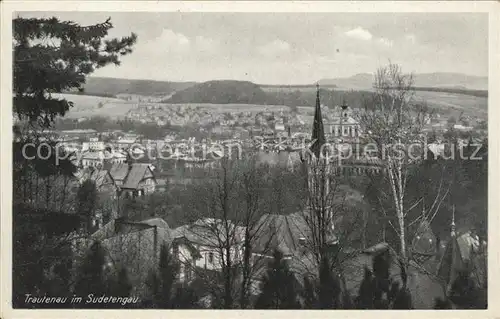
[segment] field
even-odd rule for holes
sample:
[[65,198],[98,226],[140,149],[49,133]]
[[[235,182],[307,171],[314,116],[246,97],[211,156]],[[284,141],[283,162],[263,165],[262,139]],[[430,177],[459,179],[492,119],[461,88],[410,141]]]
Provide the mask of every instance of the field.
[[[141,106],[152,105],[160,105],[165,108],[171,108],[186,107],[195,108],[199,107],[205,110],[218,113],[227,112],[250,112],[255,113],[263,111],[275,111],[286,110],[287,106],[269,105],[239,104],[214,104],[192,103],[172,104],[145,102],[136,102],[113,98],[101,97],[82,95],[60,94],[69,100],[74,102],[74,107],[67,113],[66,117],[71,118],[76,118],[98,116],[103,116],[115,119],[123,118],[131,109]],[[415,95],[415,100],[426,101],[429,106],[436,107],[446,113],[464,112],[464,114],[477,116],[481,118],[487,118],[488,112],[488,98],[452,93],[417,91]],[[299,112],[303,114],[311,113],[313,105],[310,106],[299,107]]]
[[[131,108],[137,107],[137,103],[129,102],[124,100],[113,98],[84,95],[61,94],[52,96],[60,98],[63,97],[74,103],[74,106],[69,110],[65,116],[67,118],[80,118],[85,117],[100,116],[114,118],[122,118]],[[98,106],[102,104],[102,108]]]
[[143,102],[136,102],[113,98],[102,97],[83,95],[61,94],[54,97],[63,97],[74,103],[74,107],[69,110],[65,117],[70,118],[77,118],[97,116],[102,116],[114,119],[122,118],[131,110],[140,106],[161,106],[165,109],[183,107],[195,108],[199,107],[204,110],[220,113],[227,112],[251,112],[253,113],[269,111],[279,111],[289,109],[285,106],[269,105],[235,104],[212,104],[190,103],[174,104]]
[[220,113],[229,112],[250,112],[254,113],[270,111],[275,111],[286,110],[290,109],[286,106],[274,105],[267,105],[245,104],[217,104],[195,103],[167,104],[166,103],[160,104],[158,103],[154,105],[161,105],[166,108],[177,108],[181,106],[193,108],[200,108],[207,111]]
[[478,97],[469,95],[439,92],[417,91],[415,95],[416,100],[426,101],[429,106],[438,107],[440,110],[454,112],[464,112],[464,114],[478,116],[478,117],[487,118],[488,112],[488,98],[484,97]]

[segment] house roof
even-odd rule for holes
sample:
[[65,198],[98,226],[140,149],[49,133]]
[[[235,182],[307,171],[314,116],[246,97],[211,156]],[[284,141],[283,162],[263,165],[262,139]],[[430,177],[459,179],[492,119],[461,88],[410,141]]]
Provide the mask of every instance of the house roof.
[[124,188],[128,188],[133,189],[138,187],[139,182],[143,179],[145,175],[147,170],[150,170],[149,165],[150,164],[143,164],[135,163],[131,165],[131,166],[123,186],[121,187]]
[[[442,287],[437,278],[424,269],[418,266],[414,263],[410,263],[408,270],[408,279],[407,284],[412,297],[413,306],[417,309],[431,309],[434,305],[434,298],[438,297],[442,297]],[[372,269],[373,257],[377,253],[366,253],[362,252],[346,260],[342,265],[343,271],[343,275],[346,285],[346,289],[352,294],[357,294],[364,275],[364,268]],[[394,255],[394,251],[387,246],[390,250],[393,256],[390,268],[391,278],[396,281],[401,281],[401,270]],[[374,249],[375,252],[380,249]]]
[[85,152],[82,156],[82,159],[93,160],[100,160],[104,159],[104,155],[102,151],[87,151],[89,152]]
[[[157,228],[170,232],[170,228],[167,222],[161,218],[153,218],[137,222],[119,221],[115,219],[112,220],[91,235],[91,239],[101,241],[105,239],[117,236],[121,234],[133,232],[151,228],[151,226],[157,226]],[[117,232],[116,224],[122,222],[129,227],[126,227]]]
[[91,180],[96,184],[96,188],[99,188],[105,184],[108,177],[112,181],[114,180],[113,179],[108,170],[91,168],[89,167],[90,168],[85,168],[75,173],[75,177],[77,177],[80,183],[84,182],[86,180]]
[[[203,219],[205,220],[200,220],[190,225],[184,225],[174,229],[172,235],[174,239],[186,238],[189,242],[211,247],[218,246],[220,241],[225,241],[226,235],[226,231],[222,229],[222,225],[215,220]],[[234,230],[234,244],[238,244],[243,238],[244,231],[242,228],[230,223],[230,232],[232,236]]]
[[353,118],[349,116],[349,117],[343,119],[340,117],[336,117],[332,118],[332,120],[327,122],[327,124],[334,125],[340,124],[349,125],[356,125],[360,123]]
[[479,240],[475,239],[469,232],[465,232],[456,237],[450,239],[445,248],[444,253],[439,263],[437,273],[438,277],[442,279],[447,284],[451,284],[456,277],[459,270],[462,270],[468,266],[473,268],[473,270],[480,280],[486,268],[485,265],[481,265],[481,258],[484,257],[480,251]]
[[143,179],[145,175],[148,170],[152,173],[150,168],[150,164],[140,163],[134,163],[130,165],[127,163],[116,163],[111,166],[110,173],[113,179],[119,181],[123,181],[123,185],[122,188],[134,189],[138,187],[139,182]]
[[127,163],[117,163],[111,166],[110,173],[113,178],[113,179],[117,180],[124,181],[127,176],[129,167]]
[[266,214],[262,216],[255,227],[256,231],[260,233],[256,236],[255,249],[256,252],[261,253],[271,252],[276,249],[280,250],[285,255],[292,255],[299,247],[299,238],[304,237],[304,238],[308,237],[309,231],[303,213],[288,214],[290,215]]

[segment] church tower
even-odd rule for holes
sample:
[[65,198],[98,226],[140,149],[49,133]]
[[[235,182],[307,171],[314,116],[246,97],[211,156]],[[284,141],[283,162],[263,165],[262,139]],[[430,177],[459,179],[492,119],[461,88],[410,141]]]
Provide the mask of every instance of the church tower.
[[326,232],[325,236],[326,242],[333,242],[334,237],[333,232],[334,227],[331,209],[331,197],[329,193],[330,189],[331,168],[329,164],[328,152],[321,109],[319,83],[317,86],[315,109],[310,148],[310,152],[306,152],[302,159],[306,172],[307,179],[308,197],[309,217],[317,222],[319,227],[324,227]]
[[312,139],[313,143],[311,146],[311,152],[315,155],[316,159],[320,159],[322,154],[320,154],[322,147],[326,144],[326,140],[325,135],[321,109],[319,84],[316,85],[317,89],[316,100],[314,117],[312,133]]

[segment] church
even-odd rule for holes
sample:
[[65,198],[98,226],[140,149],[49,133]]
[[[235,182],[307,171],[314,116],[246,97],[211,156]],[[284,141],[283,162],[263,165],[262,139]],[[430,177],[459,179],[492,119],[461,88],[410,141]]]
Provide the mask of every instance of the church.
[[360,126],[359,122],[353,117],[351,108],[344,101],[341,106],[336,106],[334,110],[335,114],[333,118],[325,123],[325,127],[327,136],[331,139],[338,140],[345,142],[353,141],[360,137]]

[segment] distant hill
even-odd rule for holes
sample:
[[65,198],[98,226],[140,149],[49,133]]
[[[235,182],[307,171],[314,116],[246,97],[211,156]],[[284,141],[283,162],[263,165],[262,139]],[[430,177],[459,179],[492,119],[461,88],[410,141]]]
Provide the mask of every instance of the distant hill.
[[224,104],[238,103],[243,104],[276,104],[270,100],[268,95],[261,89],[259,85],[246,81],[222,80],[218,80],[216,81],[210,81],[196,84],[185,89],[174,93],[171,97],[163,101],[166,103],[201,103]]
[[127,94],[146,95],[150,96],[155,95],[168,95],[178,90],[182,90],[195,84],[195,82],[173,82],[163,81],[143,80],[95,77],[88,77],[84,86],[84,94],[87,95],[102,96],[113,97],[119,94]]
[[[417,87],[434,88],[462,89],[473,90],[488,90],[488,77],[475,76],[458,73],[423,73],[415,75],[415,81],[414,85]],[[342,78],[323,79],[319,80],[320,85],[334,85],[340,88],[363,90],[371,89],[373,85],[373,74],[365,73],[361,73],[350,77]]]

